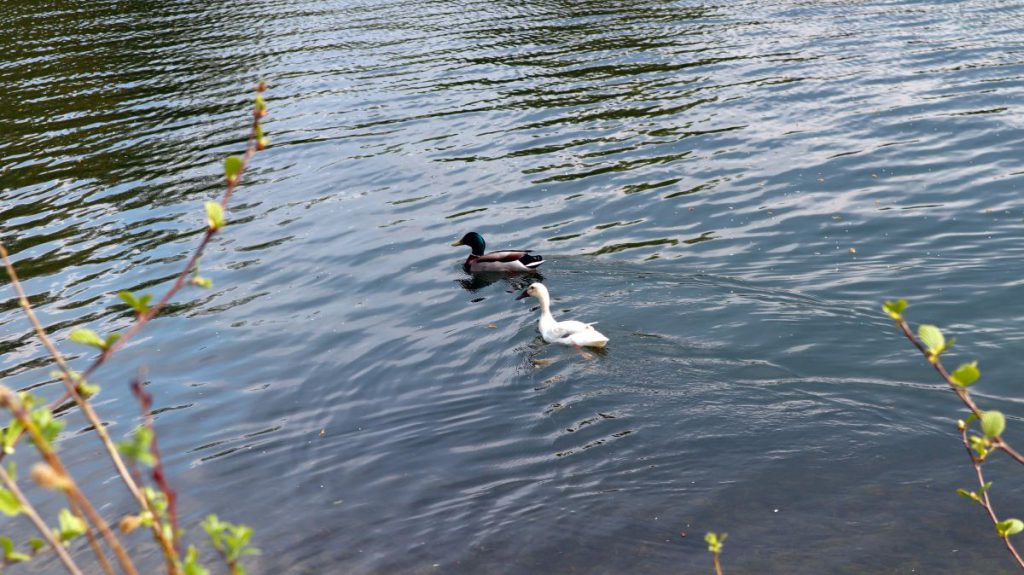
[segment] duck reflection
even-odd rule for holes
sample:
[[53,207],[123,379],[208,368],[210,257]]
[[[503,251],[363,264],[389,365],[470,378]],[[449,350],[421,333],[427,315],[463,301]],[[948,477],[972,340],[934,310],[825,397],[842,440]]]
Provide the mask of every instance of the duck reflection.
[[455,280],[462,288],[470,292],[475,292],[503,280],[509,288],[505,291],[514,292],[519,292],[523,290],[533,283],[543,281],[543,275],[535,271],[528,273],[484,272],[471,274],[469,278]]

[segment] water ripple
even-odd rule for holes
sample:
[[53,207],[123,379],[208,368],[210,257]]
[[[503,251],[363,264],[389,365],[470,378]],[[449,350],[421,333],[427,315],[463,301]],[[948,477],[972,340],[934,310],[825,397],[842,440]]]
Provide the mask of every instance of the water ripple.
[[[256,0],[242,4],[129,0],[46,6],[13,0],[1,11],[0,222],[32,303],[76,366],[90,359],[65,340],[75,326],[114,332],[132,319],[115,297],[117,290],[158,291],[175,275],[202,232],[201,203],[219,192],[219,158],[241,149],[251,82],[269,78],[271,148],[257,158],[231,211],[231,224],[202,261],[215,289],[188,292],[113,364],[96,374],[105,388],[98,406],[119,438],[135,424],[136,405],[122,385],[145,363],[157,401],[161,444],[189,526],[210,511],[255,525],[263,555],[256,573],[354,572],[651,572],[707,570],[706,552],[693,532],[729,531],[735,569],[760,572],[935,571],[1005,569],[958,500],[938,498],[963,479],[945,463],[963,457],[948,432],[957,404],[877,312],[880,299],[910,297],[914,319],[941,323],[958,336],[957,352],[986,366],[978,398],[1019,418],[1012,344],[1022,342],[1020,177],[1023,8],[995,0],[759,3],[350,0],[331,2]],[[534,308],[512,300],[531,278],[467,278],[451,241],[472,229],[485,234],[490,249],[527,246],[543,253],[556,314],[594,318],[613,341],[591,361],[539,341]],[[47,362],[9,292],[0,304],[6,385],[55,393]],[[89,433],[67,433],[60,440],[73,468],[117,508],[128,505],[92,456]],[[942,525],[942,538],[916,527]],[[85,426],[72,409],[69,430]]]

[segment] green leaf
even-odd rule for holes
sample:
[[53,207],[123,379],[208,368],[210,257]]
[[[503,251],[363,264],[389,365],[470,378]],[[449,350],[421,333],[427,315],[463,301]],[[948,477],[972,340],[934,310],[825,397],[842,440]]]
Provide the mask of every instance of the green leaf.
[[33,554],[37,553],[37,552],[47,545],[42,539],[34,537],[29,538],[29,545],[32,550]]
[[85,533],[86,529],[86,524],[82,519],[73,515],[69,509],[65,508],[59,512],[59,528],[57,533],[61,541],[68,541]]
[[126,304],[139,314],[145,314],[149,309],[149,303],[152,298],[152,294],[146,294],[137,298],[131,291],[120,291],[118,295]]
[[1003,432],[1005,428],[1005,416],[999,411],[992,410],[981,413],[981,428],[986,437],[990,439],[1000,436]]
[[83,398],[88,399],[98,394],[101,390],[100,386],[96,385],[90,384],[84,381],[82,381],[76,388],[78,392]]
[[0,488],[0,512],[8,516],[17,516],[22,512],[23,508],[21,503],[12,491],[4,488]]
[[223,550],[223,546],[222,533],[225,528],[224,524],[220,521],[216,515],[210,514],[201,524],[202,528],[206,531],[214,547],[218,550]]
[[166,510],[168,506],[168,501],[166,496],[162,491],[158,491],[152,487],[146,486],[143,491],[145,498],[150,502],[150,506],[155,510],[157,514],[163,514]]
[[972,385],[980,376],[980,372],[977,366],[977,361],[974,362],[962,364],[952,373],[950,377],[955,384],[962,387],[966,387]]
[[20,438],[24,428],[21,422],[16,419],[12,419],[3,434],[3,451],[7,454],[13,454],[15,445]]
[[152,430],[145,426],[139,426],[130,439],[126,441],[118,443],[117,448],[124,456],[141,464],[149,466],[155,465],[156,461],[151,451],[153,436]]
[[125,290],[118,292],[118,297],[123,301],[130,307],[137,310],[138,305],[138,301],[132,292]]
[[231,155],[226,158],[224,162],[225,177],[230,182],[236,181],[244,166],[244,161],[242,157],[237,155]]
[[30,560],[31,556],[14,551],[14,545],[11,539],[5,536],[0,536],[0,547],[3,551],[3,558],[5,562],[20,562]]
[[267,108],[263,96],[259,94],[257,94],[254,105],[255,114],[257,118],[263,117],[266,113]]
[[190,281],[194,285],[207,289],[211,288],[213,284],[212,280],[208,278],[198,276],[194,276]]
[[902,318],[902,312],[907,308],[907,301],[904,299],[900,299],[895,301],[884,301],[883,309],[893,320],[898,320]]
[[997,533],[1004,538],[1024,531],[1024,522],[1018,519],[1013,519],[1011,518],[997,523],[996,525]]
[[721,553],[724,542],[728,534],[723,534],[719,537],[715,532],[710,532],[705,535],[705,542],[708,544],[708,548],[710,552],[717,555]]
[[958,488],[955,492],[963,497],[973,500],[980,503],[980,499],[977,493],[968,491],[962,488]]
[[147,527],[151,527],[154,523],[155,519],[152,513],[148,511],[143,511],[139,516],[141,525]]
[[971,448],[975,450],[978,454],[979,458],[983,460],[989,452],[989,443],[987,439],[976,435],[972,435],[969,440]]
[[207,216],[207,220],[209,229],[216,231],[220,229],[225,225],[224,213],[222,205],[215,201],[207,201],[205,205]]
[[245,525],[240,524],[238,525],[231,525],[224,537],[228,547],[228,556],[230,560],[236,561],[244,554],[257,554],[258,550],[246,548],[253,532],[251,528]]
[[22,562],[31,560],[32,556],[27,554],[19,552],[13,551],[6,557],[6,560],[13,563],[16,562]]
[[70,333],[69,337],[72,341],[102,349],[106,349],[107,344],[95,331],[84,328],[77,328]]
[[30,393],[26,392],[19,392],[18,395],[19,400],[22,402],[24,409],[29,410],[36,405],[41,401],[39,397],[35,396]]
[[12,540],[8,537],[4,536],[0,536],[0,548],[2,548],[5,557],[9,552],[13,551],[14,545]]
[[[69,377],[70,377],[71,382],[77,384],[82,382],[83,378],[79,372],[71,370],[66,373],[61,370],[51,370],[49,375],[53,378],[62,381]],[[26,407],[30,407],[28,404]]]
[[47,407],[43,406],[32,411],[30,415],[31,419],[43,436],[47,442],[51,442],[57,437],[64,427],[64,422],[54,419],[53,412]]
[[254,530],[245,524],[235,524],[219,520],[217,516],[211,514],[203,521],[201,525],[208,535],[214,547],[223,553],[228,561],[233,563],[238,561],[242,556],[260,554],[257,548],[247,546]]
[[940,329],[934,325],[922,324],[918,330],[918,335],[920,339],[928,349],[932,355],[938,355],[946,348],[945,339]]
[[198,563],[198,553],[196,549],[193,545],[190,545],[187,551],[183,569],[185,575],[209,575],[209,571]]
[[105,339],[105,344],[104,349],[108,348],[112,345],[121,337],[121,333],[110,333]]

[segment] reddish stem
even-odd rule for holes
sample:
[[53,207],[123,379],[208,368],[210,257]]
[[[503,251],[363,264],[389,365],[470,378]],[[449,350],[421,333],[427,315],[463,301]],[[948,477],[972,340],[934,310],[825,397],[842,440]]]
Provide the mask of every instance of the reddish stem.
[[178,536],[178,520],[176,506],[176,492],[168,483],[165,475],[152,416],[152,395],[145,391],[142,382],[142,374],[131,382],[132,393],[138,399],[145,426],[151,433],[152,440],[150,445],[150,449],[155,461],[152,472],[152,478],[154,482],[167,499],[167,515],[172,528],[171,537],[176,552],[180,555]]
[[[109,347],[103,351],[82,375],[84,382],[115,353],[119,350],[150,321],[155,318],[175,294],[188,283],[188,277],[193,271],[209,242],[219,230],[207,228],[201,241],[172,285],[156,304],[150,307],[146,313],[137,314],[135,321],[129,329]],[[235,189],[241,181],[250,160],[257,151],[257,140],[256,135],[260,120],[266,113],[253,112],[253,118],[241,167],[237,175],[233,178],[227,180],[227,186],[220,202],[221,207],[226,209]],[[56,406],[61,404],[71,396],[66,393],[50,405]]]

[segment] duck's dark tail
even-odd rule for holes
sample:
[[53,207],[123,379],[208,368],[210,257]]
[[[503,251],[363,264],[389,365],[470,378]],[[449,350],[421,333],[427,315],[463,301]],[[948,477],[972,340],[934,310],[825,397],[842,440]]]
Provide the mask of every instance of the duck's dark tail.
[[522,257],[519,260],[522,264],[529,268],[534,269],[541,265],[544,261],[542,256],[538,255],[533,255],[527,254]]

